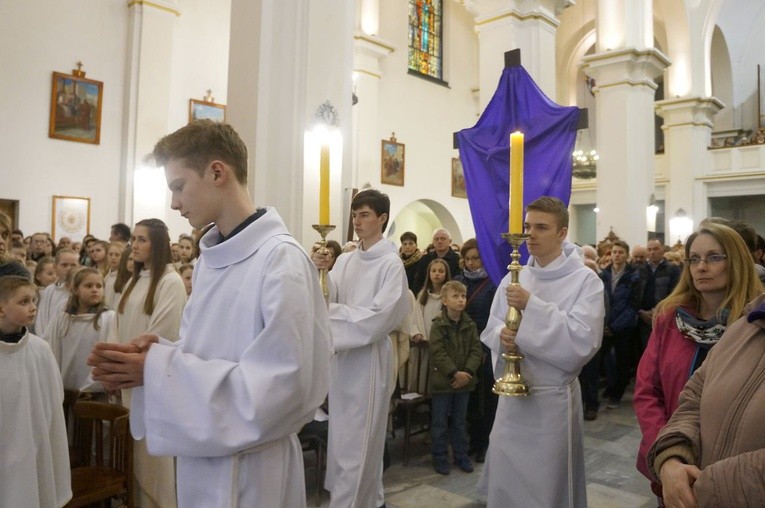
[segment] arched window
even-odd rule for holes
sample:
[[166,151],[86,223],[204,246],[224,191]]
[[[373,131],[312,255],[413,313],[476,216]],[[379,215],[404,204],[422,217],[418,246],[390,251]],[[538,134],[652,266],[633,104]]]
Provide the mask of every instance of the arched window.
[[442,67],[442,0],[409,0],[409,8],[408,65],[409,73],[416,74],[442,81],[443,80]]

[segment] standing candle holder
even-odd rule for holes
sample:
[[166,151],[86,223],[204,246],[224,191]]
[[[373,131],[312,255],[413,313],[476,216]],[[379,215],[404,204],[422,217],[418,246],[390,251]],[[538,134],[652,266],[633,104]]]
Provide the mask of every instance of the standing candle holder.
[[[515,344],[507,352],[502,354],[505,364],[504,375],[495,382],[492,390],[495,394],[503,396],[526,396],[530,395],[529,387],[521,372],[520,364],[524,357],[518,350]],[[519,248],[525,242],[529,235],[525,234],[503,233],[502,236],[512,247],[511,257],[512,261],[508,267],[511,274],[511,280],[510,285],[520,286],[519,279],[519,273],[523,266],[519,263],[520,255]],[[509,307],[505,320],[506,325],[510,330],[518,332],[522,318],[520,310],[514,307]]]
[[[321,235],[321,239],[319,242],[320,246],[317,252],[322,255],[328,255],[329,251],[326,246],[327,242],[326,238],[327,234],[334,230],[336,226],[335,225],[321,224],[315,224],[311,226]],[[320,283],[323,295],[327,303],[329,300],[329,289],[327,281],[328,270],[325,268],[319,270]]]

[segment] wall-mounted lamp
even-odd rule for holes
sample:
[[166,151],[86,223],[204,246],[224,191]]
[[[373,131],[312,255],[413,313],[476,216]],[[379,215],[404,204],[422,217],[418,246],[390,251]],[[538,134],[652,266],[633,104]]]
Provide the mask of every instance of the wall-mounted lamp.
[[693,220],[689,217],[687,213],[683,208],[679,208],[673,217],[669,220],[670,238],[677,238],[678,242],[683,243],[693,231],[694,225]]
[[652,193],[649,199],[649,203],[646,209],[646,218],[647,230],[650,232],[656,232],[656,221],[659,208],[656,203],[655,195]]

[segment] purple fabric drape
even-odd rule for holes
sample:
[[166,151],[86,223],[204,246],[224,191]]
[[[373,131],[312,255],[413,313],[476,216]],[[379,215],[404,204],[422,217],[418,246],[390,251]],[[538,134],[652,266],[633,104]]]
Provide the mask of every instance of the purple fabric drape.
[[[509,168],[509,134],[517,130],[524,132],[524,207],[541,196],[559,197],[567,206],[570,198],[572,171],[572,155],[579,116],[579,108],[559,106],[546,97],[522,66],[504,68],[497,90],[486,109],[474,127],[461,130],[457,134],[468,199],[482,261],[492,281],[497,285],[506,273],[510,258],[510,247],[500,235],[508,230]],[[525,246],[522,251],[524,261],[527,257]]]

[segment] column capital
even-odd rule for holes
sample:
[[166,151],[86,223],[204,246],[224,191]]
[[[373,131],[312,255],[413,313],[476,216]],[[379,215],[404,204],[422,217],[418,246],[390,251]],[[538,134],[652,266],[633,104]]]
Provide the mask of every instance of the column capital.
[[554,12],[540,7],[530,10],[521,11],[515,8],[509,7],[478,14],[475,19],[475,29],[477,33],[483,30],[515,25],[526,22],[534,21],[547,26],[555,32],[560,24]]
[[659,101],[655,103],[656,113],[664,119],[663,129],[669,129],[674,127],[687,126],[700,126],[713,128],[713,117],[726,106],[715,97],[704,97],[697,96],[693,97],[684,97]]
[[667,56],[660,51],[654,48],[639,50],[632,48],[619,49],[621,50],[609,51],[583,57],[584,68],[588,74],[593,76],[597,81],[596,92],[607,87],[624,85],[635,86],[647,86],[654,90],[657,86],[653,80],[660,75],[671,63]]
[[386,58],[397,49],[394,45],[374,35],[368,35],[358,31],[354,36],[354,71],[363,73],[378,79],[383,75],[380,69],[380,61]]
[[131,9],[136,7],[145,8],[150,8],[156,10],[161,11],[180,16],[181,14],[176,0],[129,0],[127,4],[128,8]]

